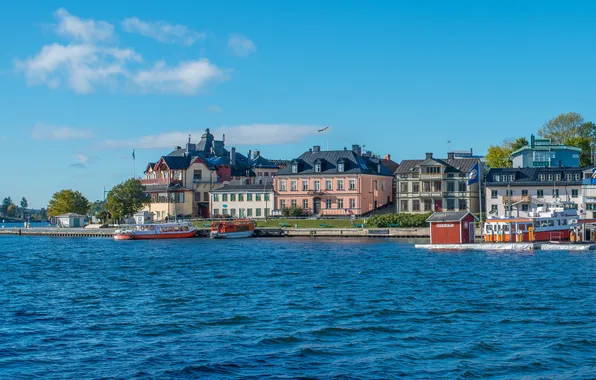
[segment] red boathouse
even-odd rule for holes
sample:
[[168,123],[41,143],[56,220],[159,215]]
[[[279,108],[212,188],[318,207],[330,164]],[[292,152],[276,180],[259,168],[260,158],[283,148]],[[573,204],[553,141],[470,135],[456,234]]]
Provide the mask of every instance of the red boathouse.
[[475,223],[479,219],[469,212],[464,211],[462,212],[436,212],[426,220],[430,225],[430,244],[463,244],[475,242]]

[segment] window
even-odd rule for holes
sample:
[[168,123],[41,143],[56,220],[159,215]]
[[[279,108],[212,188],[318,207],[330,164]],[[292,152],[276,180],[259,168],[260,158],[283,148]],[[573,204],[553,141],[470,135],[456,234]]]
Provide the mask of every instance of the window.
[[496,190],[491,190],[491,199],[497,199],[498,197],[498,191]]
[[302,203],[302,208],[304,209],[308,209],[309,207],[309,203],[308,199],[304,199]]
[[527,196],[528,194],[528,190],[521,190],[521,195],[523,196]]
[[455,206],[455,200],[453,199],[447,199],[447,210],[449,211],[453,211]]
[[572,189],[572,198],[578,198],[578,190],[576,189]]
[[325,183],[325,189],[328,190],[332,190],[332,180],[326,180]]
[[385,181],[383,181],[385,180],[381,181],[381,190],[384,191],[385,191]]
[[509,182],[514,182],[515,180],[515,176],[514,174],[510,174],[508,180],[509,178]]
[[465,199],[460,199],[459,202],[459,210],[462,211],[467,210],[467,200]]
[[239,217],[241,218],[245,217],[245,210],[244,208],[240,208],[239,211]]
[[356,208],[356,200],[352,198],[350,199],[349,200],[349,207],[352,209]]
[[316,180],[315,182],[314,180],[314,190],[316,191],[320,191],[320,181]]
[[439,174],[441,172],[440,167],[436,166],[432,166],[434,167],[426,167],[426,173],[429,174]]
[[307,180],[303,180],[302,183],[302,189],[303,191],[307,191],[308,189],[308,182]]
[[403,212],[407,212],[408,210],[408,201],[406,200],[401,200],[400,203],[400,211]]
[[228,194],[222,194],[222,200],[223,202],[227,202],[228,200]]
[[282,210],[286,208],[286,201],[284,200],[280,200],[280,209],[282,209]]
[[424,202],[423,206],[423,211],[432,211],[432,200],[428,199],[425,199]]
[[230,208],[230,216],[231,216],[235,217],[236,215],[236,209],[232,208],[231,210]]
[[297,202],[294,198],[292,201],[291,199],[291,206],[292,208],[296,208],[297,206]]
[[404,182],[400,183],[400,192],[403,193],[407,193],[408,191],[408,184],[407,182]]
[[540,190],[537,190],[537,198],[543,198],[544,196],[544,191],[542,189],[538,189]]
[[454,192],[455,190],[455,182],[451,181],[447,182],[447,191],[450,192]]
[[515,190],[506,190],[506,196],[513,196],[515,192]]
[[554,177],[555,181],[560,181],[561,179],[561,174],[555,174],[555,179]]
[[218,202],[219,200],[219,195],[217,194],[213,194],[213,200],[214,202]]
[[460,192],[464,192],[467,191],[467,183],[464,181],[460,181],[459,184],[459,190]]
[[209,200],[209,192],[203,192],[203,200],[204,202],[208,202]]
[[579,173],[575,173],[574,175],[574,179],[575,181],[579,181],[580,179],[580,175]]
[[326,199],[325,202],[325,208],[327,209],[331,209],[332,205],[332,203],[331,199]]
[[261,201],[261,196],[263,195],[259,194],[255,194],[255,200],[257,201]]
[[270,201],[270,193],[269,195],[268,193],[264,195],[264,200],[267,201],[265,202]]
[[293,174],[297,174],[298,172],[298,166],[297,164],[293,164],[292,167],[291,171],[292,171]]
[[339,209],[343,209],[343,200],[344,199],[340,198],[338,199],[337,200],[337,208]]
[[553,176],[552,174],[548,174],[547,176],[547,180],[550,182],[552,182],[554,177]]
[[339,179],[337,181],[336,179],[337,186],[337,190],[344,190],[344,181]]
[[293,180],[292,182],[291,180],[291,191],[297,191],[297,181]]
[[354,179],[350,179],[349,182],[349,190],[355,190],[356,188],[356,183]]
[[213,214],[216,215],[221,215],[219,213],[219,209],[213,209]]
[[567,173],[566,175],[565,173],[565,180],[567,181],[571,181],[573,177],[571,173]]
[[426,192],[430,192],[431,190],[431,182],[429,181],[425,181],[421,184],[423,184],[423,191]]
[[412,211],[420,211],[420,201],[418,200],[413,200],[412,203]]
[[440,181],[437,181],[433,183],[433,188],[435,192],[440,191],[441,191],[442,186],[440,185],[442,185]]
[[286,182],[285,180],[281,180],[279,183],[279,191],[286,191]]
[[491,208],[490,213],[493,214],[499,213],[498,212],[498,205],[493,204],[492,206],[491,204]]
[[235,200],[236,202],[236,194],[230,194],[230,201],[234,202]]
[[545,181],[546,177],[544,174],[540,174],[539,176],[539,180],[541,181]]
[[534,150],[533,155],[534,166],[547,166],[550,162],[551,155],[550,152],[539,151],[535,151]]
[[525,212],[527,212],[529,208],[528,204],[522,204],[522,208],[521,210]]
[[193,177],[193,181],[201,181],[202,179],[202,170],[194,170]]
[[256,217],[260,217],[261,215],[261,208],[256,208],[255,211],[255,215]]
[[500,182],[501,178],[499,175],[493,175],[493,181],[496,182]]
[[320,173],[321,171],[321,164],[315,164],[315,171],[316,173]]
[[238,200],[239,202],[243,202],[244,200],[244,194],[238,194]]
[[559,189],[553,189],[552,192],[554,198],[558,198],[559,196]]
[[247,194],[246,195],[246,200],[250,202],[251,201],[253,200],[253,194],[249,193]]
[[266,217],[270,215],[270,210],[269,208],[265,208],[264,211],[265,218]]
[[344,172],[344,163],[338,163],[337,168],[338,172]]
[[248,208],[246,211],[246,216],[248,217],[252,217],[252,210],[253,212],[252,208]]
[[264,172],[264,176],[267,177],[269,176],[269,172]]
[[420,191],[420,183],[418,182],[413,182],[412,185],[412,192],[415,193],[419,193]]

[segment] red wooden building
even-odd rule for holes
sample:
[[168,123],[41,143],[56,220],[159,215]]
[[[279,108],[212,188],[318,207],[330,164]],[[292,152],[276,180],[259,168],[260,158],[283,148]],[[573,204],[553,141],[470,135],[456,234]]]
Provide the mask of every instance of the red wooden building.
[[469,212],[463,211],[461,212],[436,212],[427,219],[427,222],[430,223],[430,240],[431,244],[457,244],[474,243],[475,239],[475,222],[479,219]]

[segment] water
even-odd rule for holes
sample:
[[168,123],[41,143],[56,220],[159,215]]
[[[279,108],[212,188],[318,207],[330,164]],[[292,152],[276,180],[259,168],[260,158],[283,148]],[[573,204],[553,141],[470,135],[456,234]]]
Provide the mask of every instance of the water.
[[314,240],[264,239],[225,241],[198,239],[176,241],[120,242],[104,239],[49,238],[0,236],[0,378],[173,378],[394,378],[402,375],[414,378],[541,377],[596,378],[596,284],[596,253],[538,252],[534,253],[472,252],[433,253],[415,250],[412,245],[388,240]]
[[[0,228],[24,228],[24,222],[3,222],[1,218],[0,219]],[[30,224],[31,228],[42,227],[48,227],[53,226],[48,222],[31,222]]]

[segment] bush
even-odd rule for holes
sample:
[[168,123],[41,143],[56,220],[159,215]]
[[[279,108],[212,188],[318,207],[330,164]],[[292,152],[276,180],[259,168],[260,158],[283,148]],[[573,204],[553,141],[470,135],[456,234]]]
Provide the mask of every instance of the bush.
[[368,227],[373,227],[384,228],[391,224],[396,224],[403,228],[424,227],[428,227],[428,223],[426,221],[432,213],[415,214],[401,213],[399,214],[387,214],[374,216],[368,219],[366,223]]
[[288,208],[284,208],[280,211],[284,217],[291,217],[289,216],[296,217],[303,216],[304,214],[304,210],[300,207],[295,206]]

